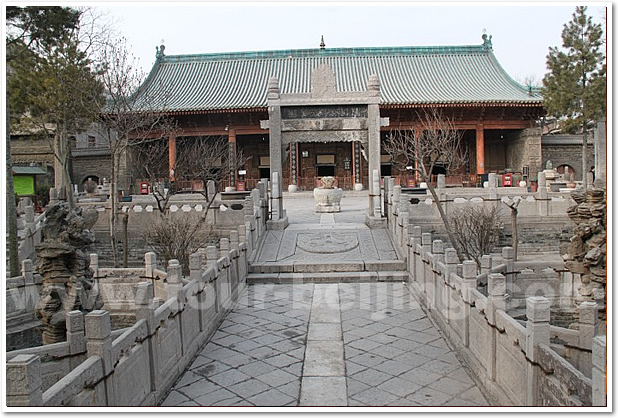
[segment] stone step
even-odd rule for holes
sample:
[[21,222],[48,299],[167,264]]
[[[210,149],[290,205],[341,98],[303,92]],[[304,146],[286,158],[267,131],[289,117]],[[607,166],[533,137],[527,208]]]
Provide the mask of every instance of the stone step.
[[404,271],[361,271],[357,272],[333,272],[321,273],[317,272],[299,273],[251,273],[247,275],[247,284],[284,283],[288,284],[291,283],[356,283],[379,282],[402,282],[408,280],[408,274]]
[[249,273],[323,273],[346,272],[368,272],[391,271],[397,271],[401,272],[406,270],[406,263],[401,260],[383,260],[379,261],[345,261],[336,263],[334,262],[317,262],[313,261],[309,262],[296,261],[291,263],[275,262],[253,262],[249,267]]

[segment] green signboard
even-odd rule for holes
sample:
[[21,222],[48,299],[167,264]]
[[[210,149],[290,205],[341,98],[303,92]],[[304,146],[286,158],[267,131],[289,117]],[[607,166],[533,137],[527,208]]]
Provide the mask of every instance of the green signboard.
[[35,192],[34,187],[34,176],[14,176],[14,186],[15,192],[18,196],[29,195],[34,195]]

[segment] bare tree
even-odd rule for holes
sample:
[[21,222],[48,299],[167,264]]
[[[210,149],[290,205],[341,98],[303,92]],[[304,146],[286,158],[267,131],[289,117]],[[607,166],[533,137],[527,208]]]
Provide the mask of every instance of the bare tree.
[[174,183],[169,180],[169,170],[176,167],[169,167],[169,146],[166,140],[161,139],[156,141],[150,141],[145,143],[132,145],[130,151],[131,166],[140,171],[139,177],[148,181],[151,192],[157,205],[158,212],[162,214],[166,213],[169,201],[176,192]]
[[165,216],[151,226],[143,235],[145,241],[162,259],[166,265],[170,260],[175,259],[179,261],[185,275],[189,275],[189,259],[190,255],[203,248],[211,241],[212,232],[212,228],[204,228],[203,217],[193,214],[183,214],[180,216]]
[[[139,89],[146,78],[144,74],[139,68],[136,58],[131,55],[124,39],[109,39],[99,51],[99,79],[105,90],[105,102],[100,105],[101,111],[97,113],[99,135],[109,147],[111,164],[110,169],[110,236],[115,266],[118,266],[118,255],[116,231],[118,220],[117,198],[119,190],[128,190],[129,186],[126,182],[126,161],[128,148],[132,145],[169,137],[176,130],[175,123],[161,109],[165,108],[166,99],[169,95],[170,86],[158,86],[154,89]],[[146,90],[154,93],[145,94]]]
[[514,255],[514,261],[517,261],[518,255],[518,230],[517,225],[518,207],[522,199],[518,195],[512,199],[514,200],[502,201],[510,209],[510,213],[512,233],[512,244]]
[[479,270],[481,266],[481,256],[490,254],[499,239],[502,229],[502,225],[500,209],[494,206],[490,207],[474,204],[453,211],[451,225],[453,229],[453,235],[457,243],[467,258],[475,261]]
[[[178,183],[188,181],[194,184],[199,182],[199,187],[193,187],[192,191],[201,194],[206,201],[206,207],[204,211],[204,219],[212,204],[223,181],[229,177],[230,171],[234,171],[245,164],[247,160],[240,149],[231,154],[226,136],[218,137],[188,137],[178,139],[175,163],[174,167],[169,167],[168,150],[168,141],[154,141],[138,145],[133,148],[132,156],[134,165],[142,169],[152,188],[152,193],[160,213],[166,213],[170,199],[182,190]],[[174,180],[169,177],[170,171],[174,173]]]
[[390,155],[394,165],[401,171],[410,170],[425,183],[436,205],[450,240],[457,253],[460,260],[464,260],[462,251],[454,235],[453,230],[434,186],[431,181],[431,175],[438,166],[443,168],[449,173],[454,172],[461,168],[467,160],[467,153],[462,141],[463,131],[457,130],[452,120],[437,109],[433,108],[423,112],[417,112],[418,131],[400,130],[392,131],[382,145],[385,151]]
[[[231,151],[226,137],[208,137],[188,138],[180,143],[176,167],[177,177],[200,182],[200,187],[195,190],[207,200],[207,210],[209,209],[214,199],[216,191],[220,189],[223,181],[228,178],[240,167],[244,166],[246,160],[242,150]],[[213,184],[215,193],[209,193],[208,186],[209,182]]]
[[[242,152],[230,153],[229,145],[226,137],[189,137],[176,140],[177,149],[174,167],[169,167],[168,146],[166,141],[156,141],[138,145],[133,148],[132,156],[134,165],[140,167],[152,187],[152,194],[156,201],[160,219],[143,236],[148,245],[165,260],[178,259],[187,274],[189,255],[208,243],[212,234],[211,228],[205,226],[207,215],[215,199],[218,189],[223,181],[230,175],[230,171],[244,165],[245,159]],[[168,212],[168,206],[171,198],[183,190],[179,183],[188,182],[192,191],[198,193],[204,197],[206,204],[200,217],[184,214],[180,216]],[[173,181],[169,176],[171,172],[175,173]]]

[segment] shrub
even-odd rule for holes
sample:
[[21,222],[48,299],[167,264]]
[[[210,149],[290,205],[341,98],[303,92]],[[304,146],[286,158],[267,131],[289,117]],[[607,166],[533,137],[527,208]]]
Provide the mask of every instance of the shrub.
[[177,259],[182,266],[184,275],[189,275],[189,257],[198,250],[205,247],[211,240],[212,230],[210,226],[207,226],[202,217],[195,215],[183,214],[179,216],[168,216],[160,218],[160,221],[153,224],[152,228],[143,236],[148,246],[163,259],[166,265],[171,259]]
[[500,238],[503,227],[500,208],[494,206],[490,207],[474,204],[469,205],[455,210],[450,216],[451,225],[455,239],[467,258],[475,261],[479,269],[481,265],[481,256],[490,254]]

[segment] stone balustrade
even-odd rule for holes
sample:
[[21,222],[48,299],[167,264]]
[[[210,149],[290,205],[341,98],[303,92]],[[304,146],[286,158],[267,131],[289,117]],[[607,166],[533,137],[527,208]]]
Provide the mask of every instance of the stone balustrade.
[[[505,231],[510,232],[510,209],[506,206],[516,200],[520,200],[517,207],[519,239],[524,241],[519,248],[519,254],[537,252],[541,249],[548,251],[558,251],[560,239],[567,239],[566,233],[573,228],[573,222],[564,216],[567,210],[574,202],[570,192],[550,192],[545,188],[533,193],[524,188],[509,187],[499,188],[440,188],[436,190],[444,211],[448,215],[471,204],[500,208],[503,215]],[[424,229],[436,231],[441,239],[446,239],[446,233],[435,202],[428,191],[424,194],[405,194],[400,186],[395,186],[394,179],[385,178],[385,213],[392,233],[396,234],[396,226],[411,225],[420,226]],[[535,241],[534,245],[527,245],[526,240],[527,236]],[[393,234],[399,240],[403,238]],[[502,245],[509,245],[505,241]]]
[[[501,264],[493,266],[490,257],[485,258],[480,275],[475,262],[467,260],[460,264],[453,249],[445,248],[441,240],[433,240],[431,233],[423,233],[421,227],[413,226],[410,233],[406,247],[399,249],[406,254],[411,286],[430,315],[454,345],[483,385],[493,404],[521,406],[561,405],[576,406],[593,405],[592,394],[599,392],[596,405],[604,404],[603,387],[594,387],[590,375],[596,376],[597,385],[603,383],[605,345],[594,338],[598,329],[594,313],[597,305],[580,305],[579,330],[563,329],[549,325],[551,307],[556,303],[550,291],[550,298],[524,291],[526,321],[516,320],[508,314],[513,307],[508,292],[517,292],[517,283],[507,279],[518,265],[512,259],[512,249],[508,248],[504,250]],[[553,342],[562,337],[570,344],[570,353],[566,353],[563,345]],[[410,230],[409,225],[399,225],[398,229]],[[397,231],[392,237],[397,241]],[[573,354],[576,348],[578,355]]]
[[96,255],[90,258],[102,296],[108,305],[131,292],[131,303],[123,305],[122,309],[130,308],[134,316],[131,326],[113,332],[111,311],[99,310],[84,315],[77,310],[66,314],[67,342],[7,352],[7,406],[154,406],[160,402],[235,304],[245,287],[249,261],[263,237],[266,216],[261,198],[254,207],[252,198],[251,209],[244,208],[244,224],[231,231],[229,238],[222,239],[218,249],[214,246],[207,247],[204,254],[197,253],[190,256],[189,277],[183,277],[182,268],[176,260],[170,260],[166,270],[159,269],[155,253],[146,253],[143,269],[100,269]]
[[20,205],[23,205],[23,214],[19,216],[17,221],[18,229],[17,233],[18,237],[18,259],[20,263],[26,260],[31,260],[36,263],[36,253],[35,248],[41,241],[41,232],[42,222],[44,218],[44,213],[35,216],[34,207],[31,203],[30,199],[20,199]]
[[[246,268],[238,265],[246,262],[246,246],[244,242],[239,244],[239,249],[230,250],[217,259],[215,264],[202,269],[199,253],[192,256],[191,275],[186,284],[177,260],[171,260],[168,266],[166,287],[169,298],[159,307],[155,300],[153,284],[147,280],[134,284],[135,297],[133,303],[136,321],[131,327],[112,333],[110,312],[103,310],[93,311],[84,317],[78,310],[67,314],[68,341],[61,343],[7,353],[7,401],[9,406],[97,406],[156,405],[197,354],[235,303],[246,282]],[[20,386],[23,381],[22,373],[38,375],[38,389],[25,396]]]
[[[464,358],[489,395],[491,404],[522,406],[605,406],[606,348],[605,337],[598,336],[597,306],[591,302],[575,305],[578,276],[564,271],[562,263],[515,261],[512,247],[505,247],[498,256],[482,256],[480,270],[474,261],[467,260],[460,264],[455,249],[445,247],[444,243],[412,221],[435,210],[431,216],[437,217],[436,205],[424,204],[423,200],[431,197],[422,195],[420,203],[410,203],[411,196],[401,194],[401,188],[388,179],[385,183],[385,202],[389,231],[399,254],[406,261],[410,284],[431,316]],[[546,188],[532,194],[516,189],[497,188],[463,189],[439,189],[440,199],[447,202],[447,212],[457,204],[473,201],[479,203],[501,205],[501,200],[509,194],[521,194],[520,214],[545,215],[559,213],[563,216],[571,202],[569,196],[548,192]],[[553,308],[577,309],[579,316],[576,330],[550,325],[550,313]],[[513,318],[524,314],[526,320]]]

